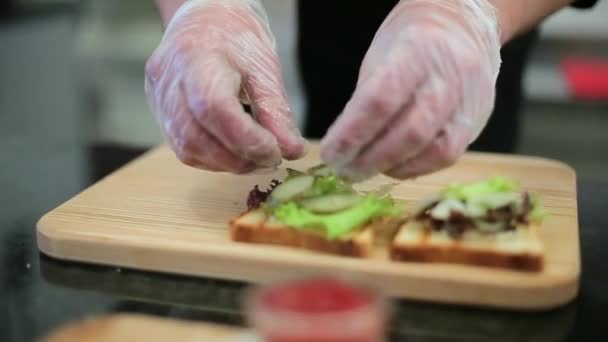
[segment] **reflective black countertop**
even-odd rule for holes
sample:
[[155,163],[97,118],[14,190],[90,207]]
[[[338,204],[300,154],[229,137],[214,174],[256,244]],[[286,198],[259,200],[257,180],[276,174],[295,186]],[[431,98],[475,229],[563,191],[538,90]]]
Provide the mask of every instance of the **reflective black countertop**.
[[[240,309],[240,295],[246,284],[59,261],[38,253],[35,237],[35,224],[40,216],[120,165],[142,152],[110,146],[84,147],[67,144],[38,146],[27,152],[27,162],[20,158],[7,159],[19,162],[3,165],[0,171],[0,187],[5,190],[0,196],[0,334],[0,341],[30,341],[69,321],[101,313],[132,312],[236,325],[244,324]],[[608,321],[608,269],[605,263],[608,256],[608,184],[581,179],[578,183],[578,201],[583,273],[580,294],[574,302],[550,312],[526,313],[468,308],[407,301],[397,302],[391,333],[392,340],[437,341],[567,341],[603,340],[600,336],[607,336],[605,325]]]

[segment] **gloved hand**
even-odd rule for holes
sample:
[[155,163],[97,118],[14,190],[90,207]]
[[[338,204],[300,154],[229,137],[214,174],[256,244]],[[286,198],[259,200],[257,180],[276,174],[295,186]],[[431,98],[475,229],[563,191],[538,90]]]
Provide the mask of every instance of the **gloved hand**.
[[[189,0],[180,7],[171,20],[159,46],[147,62],[145,86],[147,99],[160,124],[163,133],[182,163],[207,170],[240,173],[277,166],[283,158],[296,159],[305,153],[305,142],[293,121],[286,97],[279,62],[274,49],[274,42],[263,7],[257,0]],[[243,110],[240,99],[249,100],[254,118]]]
[[355,92],[338,119],[321,143],[322,158],[344,175],[358,180],[381,173],[397,178],[415,177],[450,165],[460,156],[483,129],[493,109],[495,96],[495,86],[500,64],[500,40],[497,20],[493,8],[487,0],[403,0],[396,5],[379,29],[362,63]]

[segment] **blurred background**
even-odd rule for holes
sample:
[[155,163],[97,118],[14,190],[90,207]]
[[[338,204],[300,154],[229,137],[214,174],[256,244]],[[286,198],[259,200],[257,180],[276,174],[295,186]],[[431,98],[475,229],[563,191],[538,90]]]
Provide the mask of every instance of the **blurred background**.
[[[143,89],[143,65],[161,37],[161,26],[151,0],[73,0],[3,0],[0,10],[0,172],[3,189],[27,188],[38,195],[48,182],[35,183],[43,166],[49,178],[58,173],[64,176],[56,180],[86,178],[82,165],[90,164],[91,150],[66,152],[65,146],[93,146],[93,150],[107,146],[118,146],[135,149],[146,148],[161,142],[159,130],[146,105]],[[525,79],[526,97],[524,129],[517,153],[544,156],[565,161],[576,169],[581,178],[608,180],[608,104],[607,98],[579,96],[565,68],[565,62],[573,58],[608,58],[608,1],[602,1],[591,11],[564,10],[543,25],[541,42],[535,46],[532,61],[528,66]],[[306,103],[300,85],[294,47],[296,13],[294,0],[265,0],[277,39],[289,96],[295,112],[302,113]],[[80,167],[70,167],[71,163]]]

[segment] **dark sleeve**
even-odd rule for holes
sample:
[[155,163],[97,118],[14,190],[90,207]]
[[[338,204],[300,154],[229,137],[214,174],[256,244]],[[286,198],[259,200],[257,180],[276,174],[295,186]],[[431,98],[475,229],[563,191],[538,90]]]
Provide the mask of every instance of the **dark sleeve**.
[[572,3],[572,5],[573,7],[578,8],[590,8],[594,6],[596,4],[597,0],[577,0]]

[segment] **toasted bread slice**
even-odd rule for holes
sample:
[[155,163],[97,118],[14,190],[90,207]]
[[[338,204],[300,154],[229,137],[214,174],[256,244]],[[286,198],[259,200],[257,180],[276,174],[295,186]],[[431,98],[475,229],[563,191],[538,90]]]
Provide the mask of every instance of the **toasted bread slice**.
[[367,257],[371,255],[374,245],[374,230],[371,225],[362,228],[353,233],[335,240],[331,240],[320,233],[292,228],[283,224],[268,216],[261,210],[252,210],[245,213],[230,222],[231,240],[242,242],[288,246],[295,247],[332,254],[354,257]]
[[526,271],[541,271],[544,263],[542,243],[538,237],[537,225],[522,226],[510,231],[488,234],[472,231],[465,232],[461,238],[455,239],[449,236],[446,231],[435,231],[416,220],[410,220],[403,225],[395,237],[390,247],[390,256],[392,260],[415,262],[465,264],[469,265],[486,266]]

